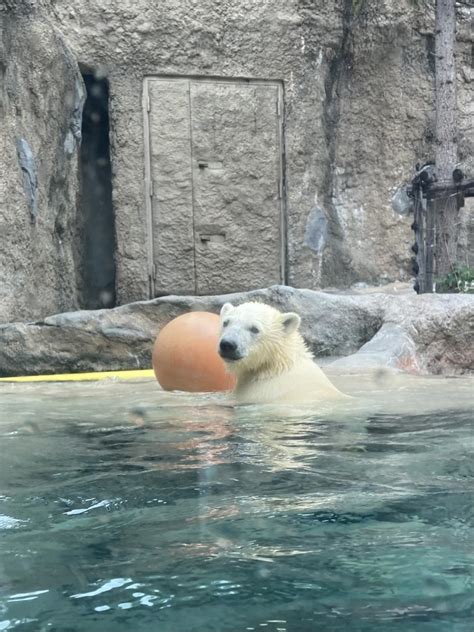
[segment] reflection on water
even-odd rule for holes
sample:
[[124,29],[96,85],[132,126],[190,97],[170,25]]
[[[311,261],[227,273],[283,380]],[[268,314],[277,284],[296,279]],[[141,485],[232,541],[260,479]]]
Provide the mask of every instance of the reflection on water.
[[419,379],[385,375],[360,378],[338,376],[338,386],[357,396],[342,407],[296,408],[249,407],[233,408],[224,397],[161,393],[153,382],[77,384],[0,384],[0,630],[145,631],[182,632],[259,630],[308,632],[321,631],[467,632],[472,630],[474,553],[472,379]]

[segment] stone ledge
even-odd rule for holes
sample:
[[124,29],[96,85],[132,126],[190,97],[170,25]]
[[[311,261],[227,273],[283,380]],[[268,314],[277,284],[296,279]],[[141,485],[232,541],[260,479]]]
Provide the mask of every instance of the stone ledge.
[[188,296],[171,296],[133,303],[107,310],[81,311],[58,314],[33,323],[11,323],[0,326],[0,375],[5,377],[70,372],[150,368],[153,341],[160,330],[169,320],[185,312],[200,310],[218,312],[224,301],[241,302],[247,300],[260,300],[286,311],[295,311],[302,316],[302,333],[316,357],[338,356],[337,360],[326,366],[331,369],[355,371],[382,368],[450,375],[469,373],[474,367],[474,296],[448,295],[340,294],[320,292],[283,286],[273,286],[267,289],[229,295],[200,297]]

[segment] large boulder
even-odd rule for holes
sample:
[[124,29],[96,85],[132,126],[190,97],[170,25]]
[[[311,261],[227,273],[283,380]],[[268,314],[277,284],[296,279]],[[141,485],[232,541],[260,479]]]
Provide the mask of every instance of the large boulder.
[[150,368],[153,342],[160,329],[174,317],[192,310],[219,311],[224,302],[264,301],[282,310],[299,312],[303,319],[302,333],[316,357],[341,356],[332,366],[339,370],[359,370],[390,367],[395,369],[446,374],[451,375],[471,371],[474,366],[473,348],[469,343],[474,333],[474,299],[468,296],[406,295],[400,296],[384,294],[360,295],[324,293],[281,286],[272,287],[247,293],[204,297],[183,297],[171,296],[130,304],[110,310],[80,311],[56,315],[34,323],[14,323],[0,326],[0,374],[4,376],[50,373]]

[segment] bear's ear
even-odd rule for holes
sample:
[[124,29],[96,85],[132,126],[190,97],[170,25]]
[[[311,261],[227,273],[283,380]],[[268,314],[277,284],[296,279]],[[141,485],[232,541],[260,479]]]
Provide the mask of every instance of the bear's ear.
[[300,324],[301,320],[300,316],[297,314],[292,312],[288,312],[281,315],[281,320],[285,333],[288,335],[292,333],[297,330]]
[[220,316],[223,317],[228,314],[228,313],[234,309],[234,307],[231,303],[227,302],[222,307],[220,312]]

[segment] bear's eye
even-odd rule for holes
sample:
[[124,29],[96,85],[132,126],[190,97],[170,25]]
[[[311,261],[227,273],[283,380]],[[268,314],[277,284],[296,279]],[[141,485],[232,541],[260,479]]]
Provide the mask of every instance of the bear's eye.
[[249,326],[249,330],[252,334],[256,334],[260,333],[260,332],[259,328],[255,326],[251,326],[250,328]]
[[227,327],[229,323],[229,319],[227,319],[223,321],[223,327]]

